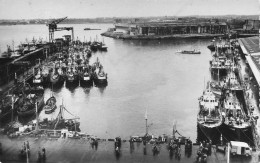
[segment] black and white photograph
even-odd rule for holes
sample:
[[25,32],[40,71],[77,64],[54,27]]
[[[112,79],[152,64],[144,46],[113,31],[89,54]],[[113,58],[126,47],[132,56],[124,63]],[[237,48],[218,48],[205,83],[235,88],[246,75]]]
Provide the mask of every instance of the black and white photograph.
[[260,163],[260,27],[260,0],[0,0],[0,163],[171,163]]

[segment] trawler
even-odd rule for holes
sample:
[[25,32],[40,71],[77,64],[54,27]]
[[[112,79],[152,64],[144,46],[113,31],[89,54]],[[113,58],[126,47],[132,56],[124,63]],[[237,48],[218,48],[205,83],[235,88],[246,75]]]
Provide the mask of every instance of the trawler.
[[246,114],[244,110],[235,93],[236,92],[227,91],[226,94],[225,98],[224,103],[222,114],[224,118],[224,124],[230,129],[234,131],[236,130],[234,129],[240,129],[244,131],[245,131],[251,127],[250,120],[250,119]]
[[219,127],[222,123],[222,118],[220,108],[219,101],[214,94],[210,89],[206,89],[203,93],[203,94],[199,99],[199,112],[197,118],[198,124],[203,127],[206,128],[214,128]]
[[90,66],[84,66],[82,72],[79,77],[80,77],[80,84],[83,85],[93,85],[93,83],[92,79]]
[[43,77],[42,72],[40,68],[38,68],[36,73],[33,78],[33,83],[36,84],[42,84],[43,82]]
[[224,87],[226,89],[228,89],[232,91],[236,91],[243,90],[243,89],[238,80],[238,79],[235,74],[234,71],[231,70],[231,72],[230,70],[226,77]]

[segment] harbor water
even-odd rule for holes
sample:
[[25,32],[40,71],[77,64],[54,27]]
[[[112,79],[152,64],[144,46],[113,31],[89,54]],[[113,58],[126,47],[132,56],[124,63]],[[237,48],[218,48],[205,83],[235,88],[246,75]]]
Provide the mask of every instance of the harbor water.
[[[202,94],[206,81],[210,79],[209,64],[211,57],[211,52],[207,48],[209,40],[198,39],[158,40],[148,40],[144,41],[132,40],[118,40],[110,38],[103,38],[99,35],[113,24],[78,24],[62,25],[58,26],[73,26],[75,38],[82,41],[98,39],[100,41],[104,40],[108,48],[108,52],[99,52],[93,53],[89,63],[95,62],[98,57],[108,75],[108,85],[102,88],[93,86],[93,87],[84,88],[79,86],[68,89],[65,85],[60,88],[53,88],[53,93],[57,100],[58,105],[64,104],[67,109],[72,113],[80,117],[80,128],[82,132],[95,135],[102,138],[113,138],[120,135],[123,139],[128,139],[132,135],[137,135],[142,136],[145,132],[145,115],[146,109],[148,114],[148,123],[149,127],[148,132],[155,135],[172,134],[173,121],[177,121],[177,129],[183,136],[190,137],[194,143],[197,138],[197,125],[198,99]],[[17,25],[15,26],[0,26],[0,43],[2,53],[6,48],[6,44],[12,45],[12,39],[15,45],[25,41],[25,37],[30,42],[34,36],[35,39],[43,38],[44,42],[48,37],[48,29],[46,25]],[[201,53],[192,55],[176,53],[177,50],[192,50],[195,49],[200,49]],[[39,118],[56,118],[59,109],[56,109],[55,113],[51,115],[45,115],[43,111]],[[45,101],[52,95],[52,88],[51,86],[45,90]],[[61,37],[65,34],[70,34],[70,32],[55,32],[55,38]],[[101,28],[101,30],[89,31],[83,31],[85,27],[94,28]]]

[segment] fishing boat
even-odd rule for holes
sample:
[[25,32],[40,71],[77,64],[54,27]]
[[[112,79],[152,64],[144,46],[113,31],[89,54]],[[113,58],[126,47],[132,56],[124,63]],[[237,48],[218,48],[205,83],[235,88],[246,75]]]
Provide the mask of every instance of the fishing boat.
[[10,46],[7,46],[7,51],[2,53],[2,55],[0,52],[0,64],[2,64],[13,61],[15,59],[21,57],[21,53],[17,50],[12,50]]
[[107,83],[107,75],[104,71],[103,67],[102,66],[100,67],[99,68],[95,70],[94,76],[94,80],[96,84],[103,84]]
[[222,123],[222,117],[220,109],[219,101],[214,94],[210,89],[206,89],[203,93],[203,94],[199,99],[199,112],[197,118],[198,124],[203,127],[208,128],[214,128],[219,127]]
[[223,107],[222,114],[224,118],[224,123],[230,130],[235,131],[236,131],[236,129],[244,131],[248,130],[251,126],[250,120],[249,116],[247,116],[243,108],[243,106],[239,101],[235,92],[233,91],[227,91],[226,94]]
[[76,69],[72,67],[71,67],[69,68],[68,68],[66,76],[66,85],[78,85],[78,80],[79,82],[78,78],[78,75]]
[[28,94],[25,98],[24,97],[23,104],[20,105],[17,111],[19,117],[22,117],[34,115],[36,112],[36,101],[37,103],[37,112],[40,112],[44,104],[44,99],[43,95],[37,94],[39,95],[34,94],[30,94],[32,93]]
[[232,61],[226,58],[228,57],[224,56],[220,56],[218,55],[214,57],[213,58],[210,62],[210,69],[211,73],[215,74],[222,75],[227,73],[227,69],[228,71],[232,66]]
[[[54,68],[54,73],[53,71],[50,75],[50,81],[53,86],[62,85],[63,85],[64,81],[64,78],[60,75],[61,73],[60,74],[57,68]],[[61,71],[60,68],[59,70]]]
[[45,112],[45,114],[50,114],[55,111],[57,107],[56,104],[56,98],[53,96],[51,96],[46,102],[46,103],[43,109]]
[[48,83],[50,80],[50,71],[49,67],[44,65],[43,67],[42,65],[42,71],[43,83]]
[[97,51],[98,49],[98,43],[99,42],[95,41],[91,43],[90,48],[92,51]]
[[26,43],[28,44],[23,44],[24,46],[23,54],[26,54],[36,50],[37,48],[37,46],[33,43]]
[[234,71],[231,70],[227,75],[225,81],[224,88],[227,89],[234,91],[238,91],[243,90],[242,86],[241,85],[238,80],[238,79],[235,74]]
[[98,45],[98,50],[103,51],[107,51],[107,48],[109,47],[106,46],[104,42],[99,42]]
[[93,85],[93,83],[92,79],[90,66],[86,65],[87,66],[83,67],[82,73],[80,75],[80,82],[81,86],[88,85]]
[[41,71],[41,70],[42,69],[38,68],[36,74],[35,76],[34,74],[33,80],[33,84],[42,84],[43,82],[43,77]]
[[195,50],[178,50],[177,53],[186,54],[200,54],[202,53],[198,50],[194,49]]

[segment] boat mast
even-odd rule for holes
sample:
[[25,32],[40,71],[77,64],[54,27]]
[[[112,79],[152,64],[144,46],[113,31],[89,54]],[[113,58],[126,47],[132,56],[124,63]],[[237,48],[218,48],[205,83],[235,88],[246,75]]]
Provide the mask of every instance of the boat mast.
[[38,107],[37,102],[38,104],[37,100],[35,104],[36,110],[36,131],[38,131]]
[[176,128],[177,122],[178,121],[174,121],[173,124],[173,139],[175,139]]
[[12,109],[11,122],[13,122],[13,116],[14,104],[14,96],[12,94]]
[[146,108],[145,119],[145,123],[146,127],[145,125],[146,129],[146,137],[148,134],[148,127],[147,122],[148,118],[147,114],[147,110]]

